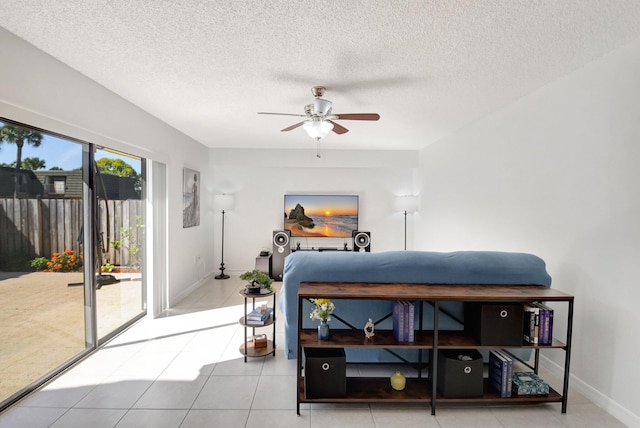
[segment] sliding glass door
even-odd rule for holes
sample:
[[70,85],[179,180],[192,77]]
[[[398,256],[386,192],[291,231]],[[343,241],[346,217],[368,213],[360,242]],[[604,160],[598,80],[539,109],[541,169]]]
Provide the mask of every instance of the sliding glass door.
[[142,257],[144,253],[144,160],[102,148],[97,150],[92,144],[0,119],[0,344],[0,410],[111,336],[125,325],[146,313]]
[[96,265],[100,267],[96,280],[97,317],[98,339],[104,339],[124,324],[138,316],[146,310],[143,282],[144,223],[143,184],[144,171],[142,160],[126,154],[102,148],[95,152],[97,199],[97,227],[99,234]]

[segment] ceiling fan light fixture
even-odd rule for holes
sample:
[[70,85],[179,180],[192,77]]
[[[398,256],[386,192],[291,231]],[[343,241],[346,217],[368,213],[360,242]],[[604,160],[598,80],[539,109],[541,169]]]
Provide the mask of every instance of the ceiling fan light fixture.
[[333,124],[331,122],[319,120],[306,120],[302,126],[303,128],[311,138],[317,140],[326,137],[333,128]]
[[320,98],[316,98],[313,104],[314,114],[321,116],[325,116],[326,115],[331,111],[332,103],[333,102]]

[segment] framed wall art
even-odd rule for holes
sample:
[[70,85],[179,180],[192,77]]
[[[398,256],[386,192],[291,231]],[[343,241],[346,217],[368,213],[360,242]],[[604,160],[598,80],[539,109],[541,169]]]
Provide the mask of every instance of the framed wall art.
[[200,225],[200,173],[201,172],[187,168],[183,168],[183,228],[187,228]]

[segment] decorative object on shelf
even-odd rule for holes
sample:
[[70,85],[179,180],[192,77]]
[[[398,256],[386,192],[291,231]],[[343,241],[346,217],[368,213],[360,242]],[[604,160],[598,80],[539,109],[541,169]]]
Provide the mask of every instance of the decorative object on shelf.
[[533,372],[515,372],[513,374],[512,389],[514,394],[522,396],[522,395],[526,396],[549,395],[549,386],[546,382]]
[[404,375],[399,371],[396,371],[395,373],[391,375],[390,380],[391,385],[394,390],[401,391],[405,389],[406,383],[406,379]]
[[327,321],[321,321],[319,325],[318,326],[318,339],[321,340],[328,340],[330,336],[330,329]]
[[253,342],[254,348],[266,348],[267,346],[267,338],[266,334],[258,334],[253,336]]
[[239,279],[250,282],[245,287],[245,292],[248,294],[260,294],[262,289],[273,291],[272,286],[273,280],[266,274],[259,270],[255,269],[252,271],[248,271],[240,275]]
[[364,330],[365,336],[367,339],[371,338],[376,335],[375,334],[375,326],[371,318],[369,318],[367,323],[365,325]]
[[313,320],[317,320],[322,321],[318,327],[318,336],[319,340],[328,340],[330,333],[328,322],[331,318],[330,317],[336,307],[330,299],[315,298],[317,299],[309,299],[315,305],[309,317]]
[[221,210],[222,216],[222,223],[221,246],[221,255],[220,274],[215,277],[215,279],[227,279],[230,277],[224,273],[225,268],[224,265],[224,245],[225,215],[226,211],[232,210],[234,203],[234,199],[232,195],[223,194],[221,195],[216,195],[214,198],[214,206]]
[[395,202],[395,211],[404,212],[404,250],[408,249],[407,248],[407,214],[412,213],[418,211],[419,202],[417,196],[409,195],[405,196],[397,196]]

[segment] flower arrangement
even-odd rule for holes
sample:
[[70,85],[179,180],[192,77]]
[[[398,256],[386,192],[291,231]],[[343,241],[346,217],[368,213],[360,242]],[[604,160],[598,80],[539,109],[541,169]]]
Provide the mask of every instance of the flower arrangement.
[[310,315],[311,320],[319,320],[323,322],[330,321],[330,316],[333,312],[335,308],[334,303],[329,299],[310,299],[315,306]]

